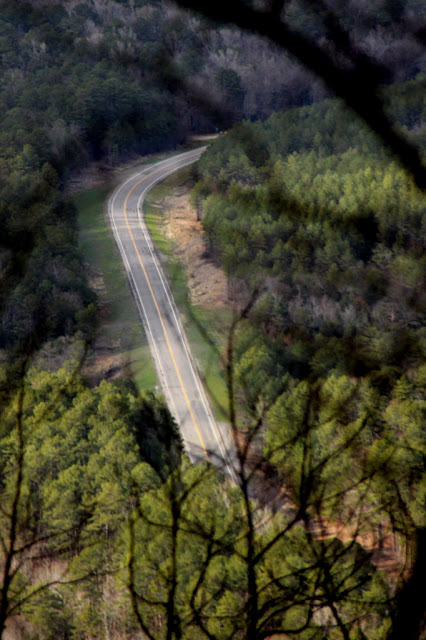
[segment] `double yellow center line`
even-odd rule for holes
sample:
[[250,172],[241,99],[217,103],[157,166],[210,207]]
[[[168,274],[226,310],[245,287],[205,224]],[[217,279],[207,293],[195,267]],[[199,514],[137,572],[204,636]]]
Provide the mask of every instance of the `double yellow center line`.
[[127,228],[144,275],[155,306],[158,314],[159,320],[161,324],[172,361],[190,414],[207,461],[210,461],[196,418],[178,367],[169,338],[163,318],[154,292],[151,284],[144,264],[142,259],[129,223],[127,212],[127,204],[130,197],[137,187],[146,180],[166,168],[173,165],[173,161],[153,171],[134,184],[127,194],[124,203],[124,215]]

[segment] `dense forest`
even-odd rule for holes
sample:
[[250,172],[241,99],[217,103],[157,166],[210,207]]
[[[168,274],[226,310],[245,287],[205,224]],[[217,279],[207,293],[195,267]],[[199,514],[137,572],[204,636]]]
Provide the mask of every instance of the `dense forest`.
[[[353,119],[341,103],[334,100],[273,115],[265,123],[240,123],[208,148],[195,169],[198,180],[191,197],[202,220],[209,253],[227,272],[230,299],[245,311],[241,316],[232,341],[233,379],[240,422],[286,484],[290,484],[301,502],[311,473],[319,485],[312,492],[323,517],[376,527],[374,514],[379,515],[380,531],[402,530],[409,521],[416,531],[424,530],[425,406],[425,207],[423,194],[416,188],[409,173],[384,150],[370,130]],[[387,110],[418,148],[425,149],[425,81],[423,76],[407,83],[393,85],[386,92]],[[332,410],[326,408],[328,402],[336,403]]]
[[[405,171],[386,155],[371,133],[351,118],[337,101],[327,101],[317,105],[274,115],[264,123],[241,123],[210,147],[196,167],[200,179],[191,197],[201,211],[209,251],[225,268],[231,279],[244,279],[248,291],[260,286],[261,292],[252,313],[282,365],[285,361],[291,374],[303,378],[311,371],[319,376],[334,371],[358,376],[374,370],[383,382],[417,365],[425,355],[422,351],[424,307],[424,243],[425,235],[424,198]],[[423,78],[400,85],[393,85],[388,94],[390,110],[418,144],[424,147],[425,121],[424,82]]]
[[[0,636],[26,639],[215,638],[385,639],[405,614],[406,638],[415,638],[421,625],[421,564],[426,543],[425,410],[425,238],[424,197],[397,158],[389,156],[373,133],[331,95],[330,88],[292,56],[262,37],[159,0],[0,0],[0,350]],[[177,428],[162,400],[147,392],[139,394],[130,379],[91,387],[81,368],[95,336],[98,306],[78,250],[76,212],[63,195],[68,179],[92,162],[114,164],[126,158],[178,148],[190,133],[227,129],[200,159],[191,198],[203,223],[209,256],[226,270],[235,315],[225,360],[232,428],[238,432],[239,472],[236,486],[209,464],[190,465],[182,449]],[[418,27],[426,12],[421,0],[346,3],[293,0],[282,6],[282,20],[340,61],[339,42],[332,39],[331,14],[349,31],[360,52],[380,66],[386,112],[408,141],[425,154],[425,54]],[[33,359],[43,343],[73,335],[77,355],[52,374],[37,370]],[[264,7],[265,2],[245,2],[249,8]]]

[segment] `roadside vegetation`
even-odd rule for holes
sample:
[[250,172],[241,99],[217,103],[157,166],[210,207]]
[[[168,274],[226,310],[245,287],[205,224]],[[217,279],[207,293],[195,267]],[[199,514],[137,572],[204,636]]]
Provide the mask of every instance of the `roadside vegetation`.
[[107,201],[111,188],[106,186],[103,188],[91,189],[73,197],[72,202],[78,212],[79,243],[89,280],[96,291],[100,310],[96,341],[86,363],[86,370],[91,371],[94,379],[99,379],[127,375],[134,380],[139,390],[148,389],[153,390],[158,382],[147,342],[123,264],[110,228],[106,208]]

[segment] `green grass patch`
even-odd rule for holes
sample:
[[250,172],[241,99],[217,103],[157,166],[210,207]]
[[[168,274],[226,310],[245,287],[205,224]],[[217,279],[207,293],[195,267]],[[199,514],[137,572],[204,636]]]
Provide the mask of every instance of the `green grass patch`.
[[164,213],[159,204],[164,198],[175,194],[176,190],[182,191],[190,177],[190,168],[184,168],[171,176],[150,191],[145,202],[144,209],[146,222],[155,244],[163,258],[163,266],[184,325],[186,334],[209,396],[216,419],[222,421],[227,421],[227,392],[224,372],[220,362],[229,328],[232,320],[232,311],[225,308],[205,309],[191,304],[184,264],[174,257],[173,242],[164,234]]
[[93,353],[88,364],[96,364],[96,359],[101,364],[101,358],[112,357],[119,361],[125,372],[133,378],[139,389],[153,389],[157,383],[157,377],[135,302],[131,293],[126,273],[106,215],[106,203],[111,190],[108,186],[85,191],[71,198],[78,211],[79,233],[79,244],[88,267],[89,275],[97,291],[101,310],[100,319],[99,336]]
[[172,245],[169,239],[165,236],[163,228],[164,213],[158,205],[153,205],[150,199],[149,201],[150,193],[144,204],[144,215],[147,226],[150,232],[155,245],[162,255],[171,257],[173,254]]

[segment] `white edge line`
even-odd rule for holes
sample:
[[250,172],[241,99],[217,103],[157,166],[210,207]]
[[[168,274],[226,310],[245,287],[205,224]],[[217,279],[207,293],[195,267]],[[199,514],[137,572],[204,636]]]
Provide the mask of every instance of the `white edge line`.
[[[223,459],[232,478],[235,474],[234,470],[230,468],[226,455],[227,447],[220,432],[220,441],[219,438],[217,425],[212,415],[209,402],[206,395],[204,388],[200,381],[198,373],[187,339],[175,302],[153,249],[152,239],[146,227],[142,214],[143,199],[150,190],[159,182],[165,179],[175,171],[190,165],[200,159],[198,157],[181,164],[177,167],[168,167],[166,173],[157,177],[147,186],[143,190],[139,197],[137,204],[137,210],[139,222],[155,266],[163,286],[167,298],[186,354],[190,369],[209,421],[211,430],[215,435]],[[180,159],[184,156],[176,156],[176,160]],[[206,147],[199,151],[202,153]]]
[[[124,186],[133,179],[140,176],[145,170],[131,176],[130,178],[116,188],[108,201],[108,211],[113,233],[125,266],[131,288],[135,292],[135,297],[144,328],[146,333],[152,354],[154,354],[154,361],[156,365],[159,381],[170,401],[174,415],[177,416],[176,408],[173,397],[166,383],[166,378],[147,314],[139,291],[135,282],[124,246],[121,240],[113,213],[114,201],[120,190]],[[188,454],[192,463],[193,461],[188,444],[182,433],[181,434]]]
[[[196,373],[196,368],[179,315],[175,310],[175,303],[167,282],[160,270],[157,258],[154,253],[151,237],[147,231],[145,223],[141,219],[141,208],[142,200],[150,189],[176,171],[197,161],[199,158],[192,158],[187,162],[182,164],[159,176],[148,186],[144,189],[138,200],[137,209],[139,222],[168,300],[185,350],[192,374],[205,409],[212,430],[215,435],[218,445],[231,477],[235,478],[235,470],[229,466],[228,457],[224,453],[223,447],[227,448],[223,441],[223,437],[220,433],[221,444],[218,434],[218,428],[212,415],[205,391]],[[187,155],[194,154],[194,150],[149,165],[132,175],[122,183],[117,186],[108,200],[108,211],[115,239],[119,247],[132,289],[137,293],[136,301],[139,302],[143,324],[147,331],[148,342],[152,345],[151,351],[154,355],[160,380],[164,380],[163,387],[170,400],[175,416],[177,415],[173,397],[165,381],[166,379],[147,315],[139,292],[136,286],[129,262],[117,228],[113,213],[114,202],[120,190],[133,180],[142,177],[144,173],[148,173],[155,168],[174,160],[179,161]],[[185,443],[187,452],[193,463],[188,444],[182,432],[181,434]],[[197,149],[201,155],[207,146]]]

